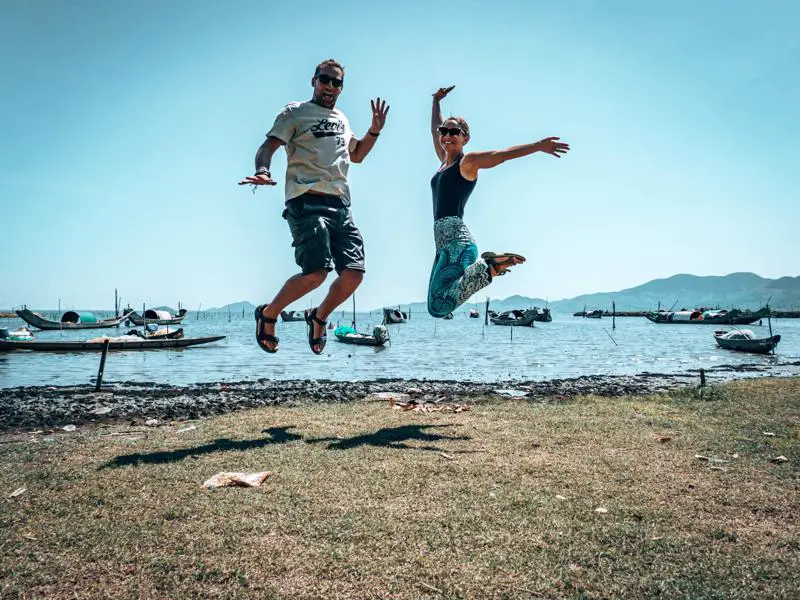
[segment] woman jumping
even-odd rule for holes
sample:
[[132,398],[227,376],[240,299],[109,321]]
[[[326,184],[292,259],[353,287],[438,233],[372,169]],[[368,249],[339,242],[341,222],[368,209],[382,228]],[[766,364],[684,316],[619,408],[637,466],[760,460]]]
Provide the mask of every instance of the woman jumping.
[[469,127],[465,119],[452,117],[442,121],[440,102],[455,86],[436,90],[433,96],[431,130],[436,154],[441,163],[431,182],[433,196],[434,232],[436,255],[430,279],[427,301],[428,312],[434,317],[443,318],[469,299],[472,295],[488,285],[493,277],[505,275],[511,266],[525,262],[525,258],[519,254],[484,252],[479,261],[477,247],[463,220],[464,207],[476,184],[479,170],[492,168],[507,161],[537,152],[543,152],[559,158],[569,150],[569,145],[558,141],[559,137],[548,137],[537,142],[496,151],[462,153],[470,137]]

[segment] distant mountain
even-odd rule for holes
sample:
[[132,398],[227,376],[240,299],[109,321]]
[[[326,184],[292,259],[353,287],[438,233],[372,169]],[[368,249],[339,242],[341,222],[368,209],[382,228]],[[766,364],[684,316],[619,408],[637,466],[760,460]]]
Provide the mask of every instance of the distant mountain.
[[584,295],[551,303],[554,310],[575,312],[583,309],[584,305],[588,308],[610,309],[613,300],[618,310],[655,310],[660,304],[662,308],[691,308],[696,306],[755,308],[762,306],[769,300],[771,307],[778,309],[790,309],[800,306],[800,277],[784,277],[777,279],[764,278],[752,273],[734,273],[724,276],[700,276],[680,274],[668,278],[654,280],[636,287],[618,291]]
[[241,301],[219,307],[215,307],[206,309],[202,312],[220,312],[229,313],[229,309],[231,313],[242,313],[243,310],[245,314],[252,315],[256,307],[256,306],[248,301]]
[[[543,299],[516,295],[503,299],[491,299],[490,306],[496,311],[533,306],[543,307],[547,305],[555,312],[564,313],[598,308],[610,310],[613,301],[619,311],[656,310],[660,302],[661,308],[691,308],[701,306],[728,308],[733,307],[754,309],[763,306],[768,299],[771,307],[777,310],[800,310],[800,276],[793,277],[787,276],[776,279],[763,278],[753,273],[733,273],[725,276],[698,276],[687,274],[679,274],[663,279],[656,279],[639,286],[618,291],[587,294],[568,299],[547,302]],[[226,312],[252,314],[256,306],[248,301],[241,301],[232,304],[207,309],[203,312]],[[427,313],[426,302],[411,302],[398,305],[404,311],[410,310],[412,314]],[[465,311],[473,307],[476,303],[469,303],[459,309]],[[476,306],[481,310],[485,301],[479,301]],[[398,304],[386,305],[397,308]],[[380,307],[372,309],[380,311]]]
[[[764,278],[752,273],[734,273],[724,276],[698,276],[687,274],[679,274],[663,279],[656,279],[639,286],[614,292],[593,293],[562,300],[546,302],[542,299],[517,295],[502,299],[491,299],[490,307],[498,311],[513,308],[524,308],[530,306],[548,306],[555,312],[578,312],[586,308],[591,309],[598,308],[610,310],[614,301],[618,311],[656,310],[659,305],[663,308],[690,308],[701,306],[728,308],[733,307],[756,309],[769,300],[771,308],[782,310],[797,310],[800,306],[800,276],[774,279]],[[404,311],[410,305],[412,312],[426,312],[426,304],[422,302],[401,305]],[[475,305],[465,305],[465,309]],[[479,308],[484,302],[478,302]]]

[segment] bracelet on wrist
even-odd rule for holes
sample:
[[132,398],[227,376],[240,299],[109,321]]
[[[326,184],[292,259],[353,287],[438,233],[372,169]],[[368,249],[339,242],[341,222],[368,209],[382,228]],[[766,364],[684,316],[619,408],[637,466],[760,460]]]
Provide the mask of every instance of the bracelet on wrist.
[[375,133],[369,130],[368,129],[368,134],[374,137],[377,137],[381,134],[379,133]]
[[256,169],[255,174],[256,176],[261,175],[265,175],[269,177],[271,177],[271,173],[270,172],[267,168],[263,167],[260,167]]

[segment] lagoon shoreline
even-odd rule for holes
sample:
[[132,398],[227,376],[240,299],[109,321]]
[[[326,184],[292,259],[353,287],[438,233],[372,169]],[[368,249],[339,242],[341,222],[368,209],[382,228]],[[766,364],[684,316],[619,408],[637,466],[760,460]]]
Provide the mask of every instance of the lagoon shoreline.
[[[696,370],[682,373],[643,373],[635,375],[594,375],[538,381],[479,382],[402,379],[379,379],[367,381],[296,380],[268,380],[204,383],[183,386],[135,382],[109,382],[96,392],[93,386],[38,386],[0,389],[0,433],[11,433],[40,428],[58,428],[68,425],[87,425],[124,421],[143,424],[147,420],[189,420],[262,406],[352,402],[372,398],[382,401],[379,392],[401,393],[428,402],[467,402],[476,397],[509,396],[527,400],[556,401],[583,395],[610,397],[657,394],[700,385],[700,371]],[[757,365],[713,367],[705,372],[708,384],[737,378],[739,373],[769,375],[769,371]]]

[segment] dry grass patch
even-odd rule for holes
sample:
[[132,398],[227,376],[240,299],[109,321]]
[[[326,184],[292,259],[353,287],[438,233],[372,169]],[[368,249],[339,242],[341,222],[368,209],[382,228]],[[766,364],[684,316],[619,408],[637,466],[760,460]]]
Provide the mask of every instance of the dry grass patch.
[[[4,598],[671,598],[790,598],[798,588],[798,427],[800,380],[746,381],[672,397],[582,398],[552,405],[486,398],[468,412],[452,414],[393,411],[384,402],[264,408],[198,421],[196,431],[176,433],[185,423],[155,428],[114,426],[0,444],[0,474],[6,494],[23,485],[27,492],[0,505],[0,595]],[[199,484],[218,471],[274,471],[262,488],[201,490]],[[789,462],[771,463],[780,454]]]

